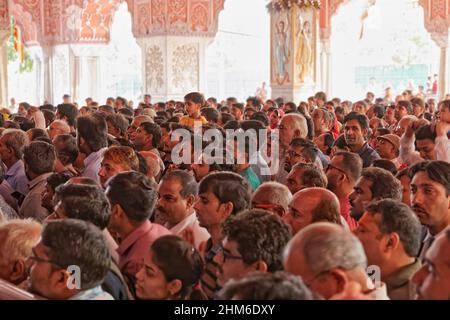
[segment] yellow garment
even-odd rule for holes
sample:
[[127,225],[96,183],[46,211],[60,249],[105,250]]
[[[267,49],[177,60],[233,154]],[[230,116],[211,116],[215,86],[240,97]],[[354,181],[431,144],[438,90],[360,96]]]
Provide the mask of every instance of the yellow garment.
[[303,30],[300,34],[298,49],[297,55],[296,56],[295,63],[300,66],[300,78],[301,82],[304,82],[306,76],[310,75],[312,63],[312,51],[311,44],[306,34],[305,34]]
[[196,119],[193,118],[189,116],[185,116],[181,118],[179,123],[182,125],[183,125],[194,128],[194,123],[196,122],[200,122],[203,124],[207,124],[208,122],[205,117],[201,116],[200,118]]

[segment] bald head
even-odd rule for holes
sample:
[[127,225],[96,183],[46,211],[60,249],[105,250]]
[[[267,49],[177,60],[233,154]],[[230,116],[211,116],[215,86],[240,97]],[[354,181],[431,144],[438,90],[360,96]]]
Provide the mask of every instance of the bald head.
[[288,206],[290,201],[292,197],[291,193],[288,188],[284,185],[277,182],[266,182],[261,185],[257,188],[253,194],[252,199],[252,207],[258,207],[258,205],[274,205],[274,207],[260,208],[266,209],[279,215],[282,216],[288,211]]
[[55,120],[49,125],[48,129],[48,133],[51,140],[53,140],[57,135],[66,134],[70,134],[70,127],[65,121],[61,120]]
[[148,168],[147,177],[156,179],[156,177],[160,174],[161,168],[161,160],[154,152],[148,151],[141,151],[140,154],[145,158]]
[[291,113],[286,115],[282,118],[279,126],[280,142],[283,148],[287,148],[292,140],[292,139],[297,138],[306,138],[308,134],[308,128],[306,120],[304,116],[300,114],[295,113]]
[[[310,285],[312,289],[320,294],[327,299],[340,292],[345,288],[345,283],[354,280],[366,287],[367,276],[365,274],[365,269],[367,265],[367,261],[362,244],[355,235],[338,225],[325,222],[319,222],[306,227],[294,236],[286,247],[284,254],[284,266],[286,271],[293,274],[299,275]],[[323,279],[317,279],[317,276],[323,274]]]
[[289,210],[287,214],[284,218],[285,222],[291,226],[294,235],[304,228],[309,225],[316,222],[328,222],[341,225],[339,201],[335,194],[328,190],[323,188],[319,188],[314,187],[300,190],[294,195],[289,205]]

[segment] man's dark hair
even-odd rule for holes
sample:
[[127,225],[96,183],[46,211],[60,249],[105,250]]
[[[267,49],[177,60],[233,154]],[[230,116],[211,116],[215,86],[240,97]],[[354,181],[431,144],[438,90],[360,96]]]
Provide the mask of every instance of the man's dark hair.
[[355,112],[350,112],[349,114],[345,116],[344,120],[344,124],[351,120],[357,120],[360,125],[361,128],[364,129],[369,129],[369,121],[366,115]]
[[384,116],[385,110],[384,106],[380,105],[376,105],[373,107],[373,111],[376,117],[380,119],[382,119]]
[[302,155],[305,159],[313,163],[315,162],[318,156],[319,150],[317,146],[311,141],[303,138],[295,138],[291,141],[290,146],[295,147],[301,147],[303,148]]
[[437,136],[435,131],[433,130],[431,125],[426,125],[419,127],[415,132],[415,137],[416,141],[419,140],[424,140],[428,139],[433,141],[434,142]]
[[261,109],[261,104],[260,100],[256,97],[248,97],[246,101],[247,103],[251,102],[253,107],[257,109],[257,111]]
[[190,195],[192,195],[196,196],[198,191],[198,186],[196,181],[193,175],[190,174],[185,171],[179,170],[175,170],[168,173],[164,176],[162,177],[161,181],[165,181],[169,180],[174,179],[178,180],[182,188],[180,191],[181,196],[185,198]]
[[107,184],[107,195],[112,207],[117,204],[120,205],[129,219],[136,222],[143,222],[151,217],[153,211],[157,200],[157,193],[151,181],[143,173],[129,171],[120,173],[110,179]]
[[51,104],[45,104],[40,106],[39,107],[39,108],[41,111],[46,110],[54,112],[55,111],[55,107]]
[[257,111],[251,116],[251,120],[254,120],[259,121],[265,125],[267,127],[269,124],[269,119],[265,112],[261,111]]
[[86,116],[82,116],[78,118],[77,129],[77,136],[83,138],[93,152],[98,151],[108,145],[107,140],[108,136],[107,131],[107,124],[104,118],[97,114],[93,114]]
[[220,115],[218,111],[215,108],[211,107],[201,108],[201,114],[205,117],[207,121],[213,123],[217,123],[219,120]]
[[221,112],[221,121],[223,125],[224,125],[230,121],[236,120],[235,119],[235,117],[229,113]]
[[52,261],[52,267],[66,269],[72,265],[78,266],[82,272],[80,273],[81,279],[81,289],[85,290],[93,288],[101,284],[108,273],[111,262],[111,257],[105,242],[103,233],[91,223],[74,219],[64,219],[62,220],[50,221],[44,227],[41,238],[42,243],[47,249],[47,254],[50,261]]
[[63,184],[68,181],[71,177],[71,175],[65,172],[60,172],[62,173],[52,173],[46,180],[47,184],[50,185],[53,190],[56,190],[57,187]]
[[123,136],[125,135],[129,124],[128,120],[121,114],[119,114],[111,113],[106,116],[106,121],[110,123],[118,130],[120,135]]
[[75,127],[76,125],[76,120],[79,113],[78,110],[75,105],[71,104],[59,104],[57,107],[57,115],[58,113],[60,119],[62,119],[65,117],[67,118],[67,122],[69,126],[71,126]]
[[318,92],[314,95],[315,100],[316,99],[319,99],[323,101],[324,102],[328,101],[327,100],[326,93],[321,91],[320,91]]
[[346,172],[347,176],[349,177],[351,181],[356,182],[359,178],[361,175],[363,168],[362,161],[359,155],[351,152],[344,151],[340,151],[335,154],[335,157],[340,156],[342,157],[341,165],[341,169]]
[[265,210],[255,209],[242,211],[239,215],[231,216],[226,220],[223,229],[223,235],[230,241],[236,242],[239,253],[243,258],[243,262],[248,265],[258,261],[264,261],[267,265],[268,272],[275,272],[283,269],[282,264],[282,251],[289,241],[291,237],[291,233],[289,227],[284,223],[280,217]]
[[52,172],[54,169],[54,164],[56,157],[54,146],[45,142],[37,141],[35,141],[24,147],[23,156],[24,162],[28,167],[34,174],[39,175],[46,173]]
[[43,137],[48,137],[47,131],[45,129],[37,128],[31,128],[33,129],[29,129],[30,134],[31,132],[31,137],[30,141],[34,141],[36,138]]
[[409,257],[416,257],[419,252],[421,240],[421,224],[418,218],[412,209],[408,206],[398,201],[390,199],[384,199],[370,204],[366,208],[367,212],[372,215],[380,215],[381,219],[379,220],[378,227],[383,234],[397,233],[404,248]]
[[110,114],[115,114],[115,110],[114,107],[113,107],[109,105],[103,105],[99,106],[98,110],[105,113]]
[[395,176],[397,173],[397,168],[395,164],[391,161],[386,159],[377,159],[372,162],[372,167],[375,167],[384,169],[388,171],[393,175]]
[[51,111],[52,110],[43,109],[42,112],[44,116],[45,122],[46,127],[48,127],[56,118],[55,112]]
[[291,171],[296,170],[302,170],[302,176],[301,174],[302,181],[304,186],[308,187],[317,187],[326,188],[328,182],[327,177],[322,170],[318,168],[318,167],[311,163],[297,163],[292,167]]
[[67,134],[60,134],[62,135],[57,135],[55,138],[55,142],[60,142],[64,144],[64,148],[56,150],[58,158],[61,156],[66,156],[67,162],[62,164],[73,164],[76,160],[79,154],[79,152],[77,144],[76,139],[73,135]]
[[205,193],[209,191],[213,193],[218,198],[220,203],[224,203],[231,202],[233,205],[232,215],[236,214],[241,211],[249,208],[251,200],[250,198],[251,194],[251,188],[247,180],[238,174],[230,172],[213,172],[204,177],[200,182],[198,194]]
[[392,173],[384,169],[376,167],[363,168],[361,176],[368,180],[372,182],[372,184],[370,188],[373,198],[383,198],[381,199],[390,198],[399,201],[402,199],[402,186],[399,180],[396,179],[392,174]]
[[409,174],[411,181],[415,175],[419,172],[425,172],[430,179],[440,184],[445,188],[447,197],[450,193],[450,165],[448,162],[436,160],[437,161],[424,161],[417,164],[413,166],[409,169]]
[[245,277],[237,280],[231,279],[218,294],[219,299],[224,300],[256,300],[260,301],[265,300],[317,300],[318,296],[312,291],[307,286],[300,277],[283,271],[278,271],[274,273],[256,272],[252,273]]
[[134,116],[134,112],[133,109],[130,108],[125,106],[125,107],[122,108],[117,111],[118,114],[121,114],[126,117],[132,117]]
[[205,104],[205,100],[204,95],[198,92],[192,92],[186,95],[185,94],[184,100],[187,101],[191,101],[197,104],[201,104],[202,106]]
[[413,109],[412,105],[410,101],[402,100],[401,100],[396,104],[400,107],[403,107],[408,110],[407,111],[408,114],[412,114],[413,110]]
[[162,134],[160,126],[154,123],[147,122],[143,122],[140,126],[147,134],[151,134],[153,138],[152,139],[152,147],[155,148],[157,147],[160,142]]
[[62,185],[56,188],[55,199],[55,205],[60,201],[66,218],[77,219],[92,223],[103,231],[108,225],[111,214],[111,207],[103,189],[98,186],[87,185],[83,184],[70,184],[68,185]]

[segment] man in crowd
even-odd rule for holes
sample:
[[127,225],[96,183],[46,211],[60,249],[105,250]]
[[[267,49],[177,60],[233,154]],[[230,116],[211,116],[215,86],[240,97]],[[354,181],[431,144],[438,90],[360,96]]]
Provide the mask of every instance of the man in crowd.
[[194,207],[201,226],[206,228],[211,237],[206,244],[204,257],[205,261],[205,271],[201,281],[204,292],[211,298],[220,287],[217,282],[217,273],[220,267],[213,259],[220,249],[223,238],[223,225],[230,216],[234,215],[243,210],[248,209],[250,202],[251,189],[247,181],[238,174],[230,172],[216,172],[208,175],[202,179],[199,185],[198,198]]
[[368,135],[369,126],[368,121],[366,115],[357,113],[356,112],[352,112],[346,116],[344,120],[344,132],[345,140],[347,144],[350,148],[352,152],[357,153],[363,161],[363,167],[369,167],[374,159],[379,159],[380,157],[376,151],[368,144],[366,140]]
[[291,238],[291,234],[287,226],[282,222],[281,218],[264,210],[252,209],[240,213],[236,216],[231,217],[225,223],[223,230],[223,234],[224,238],[221,244],[221,249],[213,260],[219,265],[219,270],[218,282],[220,286],[225,285],[231,279],[238,280],[255,271],[264,272],[274,272],[282,270],[281,252]]
[[139,160],[136,152],[132,148],[124,146],[111,146],[103,152],[103,157],[98,174],[102,186],[105,187],[108,180],[109,179],[114,176],[121,172],[130,171],[139,171]]
[[306,188],[296,193],[289,204],[289,210],[283,219],[291,228],[293,235],[297,234],[302,229],[315,222],[328,222],[342,225],[342,220],[340,213],[339,201],[335,194],[328,190],[323,188]]
[[341,214],[352,231],[357,227],[357,222],[350,214],[350,206],[349,197],[358,179],[360,178],[362,170],[362,160],[357,154],[344,151],[342,151],[335,154],[326,171],[328,182],[328,189],[339,198]]
[[135,275],[143,267],[143,259],[151,244],[159,237],[165,235],[170,234],[170,231],[158,224],[152,224],[149,220],[153,212],[157,198],[157,193],[149,179],[141,173],[135,172],[124,172],[118,174],[109,180],[107,184],[106,194],[111,204],[111,218],[109,224],[109,230],[117,233],[121,241],[117,251],[119,255],[119,267],[124,276],[127,278],[131,287],[135,282]]
[[450,300],[450,270],[449,266],[450,262],[450,229],[448,228],[438,236],[426,254],[422,268],[415,273],[412,278],[412,282],[416,285],[416,298],[430,300]]
[[143,122],[138,128],[133,136],[132,142],[133,142],[135,146],[138,151],[149,151],[153,152],[158,155],[159,155],[157,148],[159,143],[161,139],[161,131],[160,126],[154,123]]
[[210,236],[206,229],[200,226],[194,208],[195,199],[197,195],[197,184],[194,177],[185,171],[176,170],[166,174],[159,183],[158,194],[158,199],[156,207],[157,212],[166,222],[165,226],[174,234],[193,242],[194,246],[198,248],[208,240]]
[[377,137],[376,150],[380,156],[380,158],[392,161],[395,165],[397,169],[401,166],[402,162],[399,156],[400,143],[400,139],[397,135],[393,134],[388,134]]
[[411,186],[411,204],[421,223],[427,227],[427,233],[422,246],[419,259],[424,260],[427,252],[437,235],[450,225],[450,164],[442,161],[426,161],[418,164],[410,168]]
[[359,225],[355,233],[363,245],[365,250],[369,265],[379,266],[381,281],[385,282],[387,287],[388,295],[392,300],[410,300],[414,298],[414,287],[410,281],[411,276],[421,267],[420,261],[416,258],[420,247],[420,240],[421,226],[417,217],[411,209],[401,202],[390,199],[387,199],[371,203],[366,207],[366,211],[359,221]]
[[294,165],[291,170],[287,177],[287,182],[286,184],[293,195],[300,190],[307,188],[313,187],[326,188],[328,183],[327,177],[324,172],[315,165],[310,163],[301,163],[301,162]]
[[30,181],[29,185],[30,191],[25,197],[19,209],[19,215],[24,218],[30,217],[40,221],[46,218],[50,213],[46,208],[42,206],[41,200],[41,196],[46,187],[45,187],[47,178],[53,173],[56,156],[53,145],[40,141],[34,141],[24,148],[23,157],[25,167],[25,171],[28,179]]
[[329,299],[347,290],[352,283],[356,283],[369,299],[384,300],[389,299],[386,292],[386,285],[382,284],[373,285],[366,273],[367,261],[363,246],[356,236],[338,225],[324,222],[319,222],[307,226],[293,237],[286,247],[284,254],[284,267],[287,272],[301,276],[306,285],[326,299]]
[[23,152],[24,147],[29,144],[28,136],[25,132],[18,129],[6,129],[2,134],[0,140],[0,157],[7,169],[5,174],[5,178],[14,191],[18,193],[17,199],[21,202],[29,190],[28,184],[29,182],[25,172],[24,164],[22,160]]
[[18,285],[27,279],[27,261],[31,255],[32,248],[40,239],[42,227],[39,223],[30,219],[23,220],[15,219],[0,224],[0,279],[5,280],[13,284]]
[[254,192],[252,196],[252,208],[267,210],[281,217],[283,217],[287,212],[289,203],[292,197],[291,193],[287,187],[277,182],[265,182],[257,188]]
[[389,198],[400,201],[402,198],[402,186],[399,180],[394,177],[389,171],[380,168],[372,167],[362,169],[361,177],[357,181],[353,189],[353,192],[349,195],[349,199],[351,207],[350,211],[353,218],[359,220],[364,212],[366,206],[372,201],[374,201]]
[[71,130],[69,125],[65,121],[61,120],[54,120],[48,127],[48,134],[50,139],[53,140],[57,135],[66,134],[70,134]]
[[30,259],[32,263],[30,270],[30,291],[48,299],[57,300],[112,300],[113,298],[100,287],[108,271],[110,260],[110,256],[101,231],[91,223],[73,219],[50,221],[45,225],[39,242],[33,247]]
[[82,176],[88,177],[100,183],[100,178],[98,174],[101,164],[103,154],[107,146],[107,125],[105,120],[101,115],[96,114],[86,116],[82,116],[77,119],[77,144],[81,153],[85,154],[84,165],[85,167],[82,173]]

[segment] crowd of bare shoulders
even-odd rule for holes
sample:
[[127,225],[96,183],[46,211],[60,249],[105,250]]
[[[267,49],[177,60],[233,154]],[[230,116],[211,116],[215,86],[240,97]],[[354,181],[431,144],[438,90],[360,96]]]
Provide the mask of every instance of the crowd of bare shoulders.
[[[148,93],[136,107],[122,97],[108,98],[103,105],[88,98],[80,107],[66,94],[61,104],[33,106],[25,102],[19,104],[17,110],[1,109],[0,117],[0,299],[115,300],[347,300],[449,300],[450,293],[450,100],[426,99],[408,90],[394,98],[388,89],[384,97],[377,98],[370,92],[360,101],[329,99],[320,91],[300,103],[251,97],[242,102],[232,96],[221,102],[197,92],[188,93],[182,101],[154,102]],[[218,141],[205,133],[209,129],[224,137],[231,130],[245,136],[243,149],[239,147],[238,139],[221,139],[220,148],[212,150],[209,143]],[[250,131],[264,134],[248,135]]]

